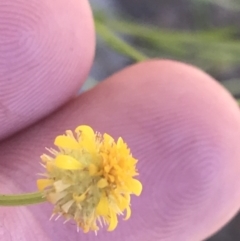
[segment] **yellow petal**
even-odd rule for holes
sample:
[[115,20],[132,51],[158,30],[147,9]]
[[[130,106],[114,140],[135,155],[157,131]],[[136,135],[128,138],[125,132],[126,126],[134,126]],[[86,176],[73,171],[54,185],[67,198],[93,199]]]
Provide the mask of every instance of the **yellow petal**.
[[124,195],[123,193],[123,195],[127,201],[129,204],[131,200],[131,198],[130,194],[125,193]]
[[93,130],[90,126],[84,125],[80,125],[82,126],[78,126],[75,130],[75,132],[81,132],[81,134],[83,137],[94,138],[95,136],[95,134]]
[[131,179],[127,182],[127,186],[131,192],[135,194],[137,196],[139,196],[141,194],[142,190],[142,186],[141,182],[135,179]]
[[62,136],[57,136],[54,142],[55,145],[62,148],[75,149],[79,149],[80,147],[79,143],[74,139],[68,136],[60,135]]
[[117,147],[121,147],[123,143],[124,143],[122,138],[120,136],[117,141]]
[[109,203],[107,197],[104,195],[102,195],[98,204],[96,208],[96,211],[98,215],[107,216],[109,213]]
[[116,227],[118,223],[118,221],[116,213],[112,210],[110,210],[110,220],[109,224],[108,231],[113,231]]
[[41,191],[42,191],[47,187],[53,184],[53,181],[49,179],[38,179],[37,182],[37,186],[40,192]]
[[95,138],[95,134],[92,128],[88,126],[84,125],[83,125],[76,128],[75,132],[80,132],[80,137],[79,144],[80,144],[82,148],[86,150],[94,156],[95,156],[97,151],[96,147]]
[[66,155],[58,155],[55,160],[54,163],[56,167],[67,170],[79,170],[83,169],[83,165],[78,161],[74,158],[70,156]]
[[132,157],[131,158],[131,159],[127,161],[131,162],[131,165],[134,165],[138,163],[138,160]]
[[127,206],[126,211],[126,218],[125,216],[124,220],[128,220],[130,218],[131,214],[131,210],[129,206]]
[[83,139],[80,143],[81,147],[87,151],[87,152],[91,153],[93,159],[97,158],[96,157],[96,151],[97,153],[96,145],[94,141],[95,140],[90,140],[87,138]]
[[109,173],[109,172],[111,168],[109,165],[107,165],[104,167],[104,171],[107,173]]
[[92,176],[94,176],[98,171],[97,165],[96,167],[94,164],[90,164],[88,168],[89,168],[89,174]]
[[130,204],[130,200],[129,200],[126,198],[119,195],[118,200],[117,202],[119,207],[121,211],[125,210],[129,205]]
[[103,136],[105,142],[110,143],[114,142],[114,139],[108,134],[106,132]]
[[100,188],[104,188],[108,186],[108,183],[106,179],[103,178],[99,180],[97,184],[97,187]]

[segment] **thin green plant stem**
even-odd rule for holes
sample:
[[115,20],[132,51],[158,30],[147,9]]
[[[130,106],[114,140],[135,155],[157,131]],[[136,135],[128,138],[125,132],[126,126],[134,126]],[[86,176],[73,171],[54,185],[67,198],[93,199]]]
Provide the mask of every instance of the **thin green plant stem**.
[[202,4],[210,4],[208,3],[214,4],[221,7],[231,11],[238,11],[240,10],[240,6],[239,1],[227,0],[229,1],[221,0],[199,0],[195,1],[197,0],[193,0],[191,1],[200,2]]
[[[207,61],[207,65],[214,63],[215,65],[224,64],[236,64],[240,62],[239,54],[240,52],[240,41],[229,38],[236,30],[231,28],[231,29],[208,31],[201,31],[193,33],[181,31],[175,31],[143,25],[129,21],[123,20],[120,21],[116,20],[107,21],[106,19],[102,19],[101,22],[117,32],[131,36],[144,41],[148,44],[151,44],[151,47],[155,49],[155,53],[161,53],[162,56],[165,53],[174,55],[174,58],[181,59],[186,59],[193,54],[198,54],[196,61],[201,63],[202,66]],[[157,57],[155,54],[151,57]]]
[[34,193],[30,193],[15,195],[6,195],[0,194],[0,206],[24,206],[29,205],[42,203],[46,201],[45,197],[44,199],[41,192],[32,192]]
[[[180,32],[178,33],[161,29],[155,28],[151,28],[148,26],[143,26],[136,23],[124,21],[124,20],[119,21],[113,20],[109,22],[100,14],[95,14],[95,21],[96,29],[97,33],[101,36],[110,47],[120,53],[128,56],[137,61],[140,61],[148,59],[148,57],[137,50],[124,41],[119,38],[112,32],[111,28],[114,28],[116,31],[133,36],[137,36],[140,38],[145,39],[147,38],[152,40],[152,43],[161,44],[161,42],[169,43],[164,47],[170,46],[172,49],[174,44],[169,44],[172,41],[176,45],[174,51],[178,50],[182,51],[181,44],[177,45],[176,42],[188,42],[189,38],[189,32]],[[195,34],[196,39],[191,38],[191,43],[203,45],[210,42],[216,45],[216,41],[220,42],[221,49],[224,47],[229,50],[236,51],[240,50],[240,43],[237,41],[233,41],[229,40],[229,44],[225,45],[224,41],[228,40],[228,34],[233,33],[234,29],[226,29],[222,30],[215,30],[213,35],[213,31],[203,31]],[[237,100],[240,106],[240,99]]]
[[107,27],[102,23],[97,20],[95,20],[95,24],[96,30],[99,35],[111,48],[119,53],[127,56],[138,62],[143,61],[148,59],[148,57],[144,55],[144,54],[140,52],[123,40],[118,37]]
[[[139,37],[137,38],[147,39],[153,43],[158,44],[166,44],[166,48],[168,45],[170,49],[178,44],[181,46],[182,43],[184,43],[205,46],[208,44],[215,45],[218,47],[224,48],[228,50],[232,51],[240,50],[240,45],[239,41],[229,39],[228,33],[232,33],[235,31],[232,29],[219,30],[205,31],[201,31],[193,33],[185,31],[175,31],[161,28],[151,27],[146,25],[142,25],[129,21],[125,21],[123,20],[119,21],[113,20],[105,23],[111,28],[113,28],[118,32],[132,36]],[[169,46],[170,44],[175,45],[173,46]]]

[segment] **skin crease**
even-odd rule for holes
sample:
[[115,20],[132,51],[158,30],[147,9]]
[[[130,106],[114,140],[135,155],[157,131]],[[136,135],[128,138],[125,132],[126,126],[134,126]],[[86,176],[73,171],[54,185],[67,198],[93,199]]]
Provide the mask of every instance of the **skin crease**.
[[[55,136],[62,133],[67,129],[73,129],[80,124],[88,124],[98,131],[111,133],[115,138],[121,135],[131,148],[133,155],[139,159],[138,168],[140,174],[139,178],[143,184],[143,192],[140,197],[132,199],[132,217],[127,221],[120,220],[117,229],[113,232],[99,231],[97,239],[101,241],[111,240],[120,241],[151,241],[155,240],[172,241],[200,241],[211,235],[218,230],[235,215],[240,205],[240,191],[239,187],[240,163],[239,143],[240,139],[240,114],[238,106],[229,94],[209,76],[195,68],[178,62],[159,60],[153,60],[147,62],[131,66],[109,78],[92,90],[83,94],[60,109],[47,118],[0,144],[1,159],[0,163],[1,173],[0,177],[1,191],[5,193],[16,193],[36,190],[36,177],[34,173],[40,173],[42,169],[39,164],[39,157],[44,151],[45,146],[51,147]],[[52,206],[48,203],[34,206],[17,208],[0,208],[0,240],[10,241],[17,240],[21,237],[23,241],[38,240],[51,241],[96,240],[96,235],[77,233],[75,224],[70,223],[63,225],[63,218],[56,221],[47,221],[51,214]]]
[[[45,147],[53,147],[53,141],[56,135],[61,134],[68,129],[72,129],[81,124],[89,124],[97,131],[107,132],[116,138],[122,136],[129,145],[133,154],[139,161],[138,167],[140,174],[139,178],[143,184],[143,192],[141,196],[132,198],[132,217],[126,222],[120,219],[117,229],[113,232],[100,231],[97,238],[92,234],[77,233],[73,223],[61,224],[65,220],[49,221],[52,208],[49,203],[25,207],[0,208],[0,240],[9,241],[31,241],[73,241],[77,240],[122,241],[200,241],[211,235],[222,227],[236,214],[240,204],[239,178],[240,174],[240,154],[239,150],[240,134],[240,114],[238,106],[230,95],[210,77],[199,70],[190,66],[172,61],[153,60],[134,65],[114,75],[96,87],[68,103],[56,112],[0,143],[0,192],[9,194],[36,191],[36,174],[43,171],[39,162]],[[73,73],[61,58],[56,72],[62,73],[55,78],[48,78],[41,74],[45,68],[52,69],[49,60],[33,70],[31,66],[32,60],[36,61],[34,53],[18,52],[23,54],[18,70],[12,69],[0,74],[0,83],[2,110],[4,106],[11,106],[23,118],[4,115],[0,119],[2,137],[14,132],[40,118],[63,104],[83,81],[90,67],[94,45],[94,35],[92,29],[92,20],[87,1],[61,1],[53,8],[53,2],[48,1],[49,9],[56,10],[55,19],[47,21],[55,26],[54,22],[58,17],[58,11],[72,11],[77,14],[63,23],[75,22],[78,16],[77,12],[82,14],[78,23],[79,39],[78,47],[82,55],[73,57],[67,50],[61,55],[73,59],[71,64],[81,66]],[[13,43],[8,49],[0,49],[0,61],[6,60],[2,55],[8,52],[11,60],[18,61],[18,57],[10,57],[16,47]],[[40,56],[45,56],[53,50],[50,44],[36,50]],[[4,18],[2,10],[4,5],[0,2],[0,41],[5,40],[2,36]],[[9,1],[12,5],[8,9],[22,11],[18,1]],[[30,70],[35,72],[35,76],[40,76],[37,82],[33,82],[28,78]],[[61,49],[67,48],[68,42],[63,41],[55,46]],[[29,43],[33,42],[41,37],[30,38]],[[41,14],[51,16],[45,9]],[[15,80],[12,76],[19,74],[21,69],[21,74]],[[42,7],[47,1],[40,1]],[[12,80],[7,81],[7,75]],[[1,70],[4,65],[0,62]],[[30,5],[22,1],[26,6]],[[19,25],[16,29],[22,29]],[[70,77],[66,79],[67,73]]]
[[93,60],[95,45],[95,39],[92,15],[89,4],[87,0],[60,0],[56,1],[50,0],[10,0],[6,1],[0,1],[0,127],[0,139],[1,139],[47,115],[67,101],[75,95],[87,76]]

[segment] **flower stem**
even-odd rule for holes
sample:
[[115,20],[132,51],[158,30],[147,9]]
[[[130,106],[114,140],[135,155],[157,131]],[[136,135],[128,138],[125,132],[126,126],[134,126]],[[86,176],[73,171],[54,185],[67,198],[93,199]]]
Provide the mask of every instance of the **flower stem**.
[[15,195],[6,195],[0,194],[0,206],[23,206],[27,205],[38,204],[46,201],[46,199],[42,197],[42,193],[40,192],[32,192],[34,193],[30,193]]
[[137,50],[126,42],[121,39],[114,34],[108,27],[99,21],[97,20],[95,20],[95,24],[96,30],[99,35],[111,48],[120,53],[124,55],[128,56],[138,62],[141,61],[148,59],[149,58],[142,53]]

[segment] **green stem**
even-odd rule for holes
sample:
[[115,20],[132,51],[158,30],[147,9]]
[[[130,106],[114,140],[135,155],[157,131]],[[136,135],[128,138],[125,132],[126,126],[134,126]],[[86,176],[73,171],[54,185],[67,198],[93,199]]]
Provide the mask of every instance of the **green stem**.
[[40,192],[32,192],[34,193],[30,193],[15,195],[4,195],[0,194],[0,206],[23,206],[27,205],[38,204],[46,201],[46,199],[42,197],[42,193]]
[[95,24],[96,30],[99,35],[111,48],[120,53],[124,55],[126,55],[138,62],[141,61],[148,59],[149,58],[124,41],[116,36],[111,30],[98,20],[95,20]]
[[[203,69],[210,68],[209,66],[218,66],[222,64],[235,64],[239,62],[240,45],[239,41],[231,38],[236,34],[236,29],[232,28],[219,29],[208,31],[198,31],[193,33],[186,31],[176,31],[160,28],[159,28],[124,20],[119,21],[115,20],[109,20],[102,18],[101,23],[106,25],[110,28],[119,33],[134,37],[138,39],[143,40],[148,50],[150,49],[154,50],[153,53],[147,53],[153,57],[157,57],[160,52],[162,57],[165,55],[174,57],[174,59],[183,60],[183,59],[188,60],[193,53],[196,53],[198,57],[191,59],[191,62],[196,65],[200,65]],[[214,54],[216,51],[218,55]]]

